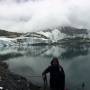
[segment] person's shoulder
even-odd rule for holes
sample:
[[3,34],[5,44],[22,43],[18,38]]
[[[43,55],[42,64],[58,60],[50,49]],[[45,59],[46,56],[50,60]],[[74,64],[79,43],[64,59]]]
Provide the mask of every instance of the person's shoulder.
[[62,71],[63,69],[63,68],[60,64],[59,66],[59,70]]
[[48,68],[45,69],[48,69],[52,67],[50,65],[46,67]]
[[52,70],[53,66],[51,65],[49,65],[48,68],[50,70]]
[[59,68],[62,68],[61,64],[60,66],[59,64]]
[[48,68],[51,68],[53,66],[49,65]]

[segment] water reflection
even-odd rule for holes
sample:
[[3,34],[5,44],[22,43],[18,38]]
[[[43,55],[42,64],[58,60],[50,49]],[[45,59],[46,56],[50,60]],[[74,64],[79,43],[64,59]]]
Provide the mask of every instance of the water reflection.
[[11,52],[13,53],[1,54],[0,57],[0,61],[9,60],[7,59],[14,58],[24,56],[20,53]]
[[[31,80],[32,82],[33,83],[37,85],[41,85],[42,87],[43,83],[42,78],[40,77],[31,77],[37,75],[41,76],[42,71],[48,66],[51,61],[51,60],[53,56],[57,56],[60,60],[60,62],[64,68],[66,75],[66,83],[67,87],[71,88],[71,89],[72,90],[72,88],[75,88],[75,90],[77,90],[76,87],[80,87],[83,81],[87,84],[86,85],[87,89],[84,90],[89,90],[90,86],[89,88],[90,79],[89,81],[90,72],[89,74],[90,71],[90,59],[89,61],[90,55],[90,49],[89,45],[88,45],[82,44],[84,45],[69,46],[71,45],[63,46],[65,45],[55,46],[36,46],[17,48],[11,49],[13,50],[17,50],[14,52],[20,53],[24,56],[16,58],[10,58],[9,60],[5,61],[9,66],[9,70],[16,73],[17,74],[19,74],[25,76],[26,78]],[[88,74],[86,74],[87,72]],[[80,88],[79,90],[81,90]]]
[[68,46],[64,49],[66,49],[65,52],[62,53],[61,56],[62,59],[68,59],[80,56],[87,55],[88,55],[89,51],[89,47],[86,45],[80,45],[78,46],[74,46],[72,47]]
[[87,45],[81,45],[73,46],[69,46],[67,45],[66,47],[58,46],[32,46],[28,48],[18,48],[18,51],[24,52],[23,51],[25,52],[24,55],[31,56],[38,56],[51,57],[55,56],[60,58],[63,59],[69,59],[80,56],[87,55],[88,55],[89,51],[90,46],[89,48]]
[[[1,53],[0,51],[0,57],[2,57],[2,55],[5,56],[11,57],[16,54],[22,54],[20,55],[27,56],[40,56],[51,57],[55,56],[63,59],[68,59],[80,56],[87,55],[88,55],[90,47],[88,45],[84,44],[81,45],[71,46],[70,45],[64,46],[65,45],[61,46],[36,46],[24,47],[10,48],[0,48]],[[17,56],[19,55],[15,55]],[[6,59],[8,59],[7,57]]]
[[[70,80],[68,80],[71,87],[72,88],[80,88],[81,86],[83,81],[85,84],[85,90],[89,90],[90,88],[89,84],[90,86],[90,77],[89,79],[90,75],[90,59],[89,61],[90,55],[86,55],[88,56],[82,56],[81,58],[81,56],[73,60],[68,68],[69,72],[68,75],[68,79]],[[78,89],[80,90],[82,89]]]
[[25,51],[25,55],[30,56],[38,56],[44,53],[49,49],[52,47],[49,46],[29,46],[31,47],[23,48],[18,48],[18,51],[22,51],[20,52]]
[[88,46],[83,44],[83,45],[72,46],[68,46],[68,45],[63,47],[61,46],[33,46],[26,48],[18,48],[18,51],[24,52],[23,51],[25,52],[24,55],[33,56],[44,56],[47,57],[45,56],[49,57],[53,57],[54,56],[59,57],[63,59],[68,59],[80,56],[87,55],[88,55],[89,51],[90,46],[89,48]]

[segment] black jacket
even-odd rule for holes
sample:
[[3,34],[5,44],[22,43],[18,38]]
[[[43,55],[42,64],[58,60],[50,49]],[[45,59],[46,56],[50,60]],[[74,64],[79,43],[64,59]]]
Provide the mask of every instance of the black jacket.
[[47,75],[45,74],[50,73],[50,87],[53,88],[57,87],[58,88],[64,88],[60,90],[64,90],[65,82],[65,74],[63,69],[60,65],[54,66],[55,65],[51,65],[41,74],[43,75]]

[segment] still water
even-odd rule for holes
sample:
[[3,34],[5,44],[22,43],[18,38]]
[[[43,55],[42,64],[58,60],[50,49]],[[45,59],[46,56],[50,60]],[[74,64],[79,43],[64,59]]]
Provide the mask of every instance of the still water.
[[16,57],[9,57],[9,58],[2,61],[6,62],[9,66],[9,70],[14,73],[17,74],[21,75],[25,77],[29,80],[34,84],[40,86],[44,85],[43,84],[43,81],[41,77],[41,74],[45,68],[49,65],[51,61],[54,56],[59,58],[59,61],[60,63],[63,67],[65,72],[66,78],[66,86],[68,89],[69,90],[82,90],[82,83],[86,83],[85,84],[84,90],[90,90],[90,47],[87,45],[81,45],[77,46],[45,46],[34,46],[19,48],[6,48],[0,49],[0,56],[1,54],[5,55],[9,53],[10,54],[14,53],[21,54],[20,56]]

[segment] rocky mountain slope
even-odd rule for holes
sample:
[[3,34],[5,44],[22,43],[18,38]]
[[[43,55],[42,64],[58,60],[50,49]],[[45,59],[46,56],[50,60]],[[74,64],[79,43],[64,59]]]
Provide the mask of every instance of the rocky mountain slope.
[[13,38],[18,37],[21,35],[22,35],[22,33],[12,32],[11,32],[4,30],[0,29],[0,36],[4,36],[9,38]]
[[89,41],[89,30],[85,29],[79,29],[72,27],[61,27],[59,28],[51,29],[35,32],[29,32],[25,33],[21,34],[23,33],[10,32],[2,30],[0,30],[0,36],[4,36],[2,37],[0,37],[0,46],[25,46],[29,45],[27,46],[32,45],[49,45],[57,43],[59,44],[63,42],[64,41],[65,41],[69,40],[74,39],[76,40],[77,36],[81,41],[81,38],[86,40],[87,37]]

